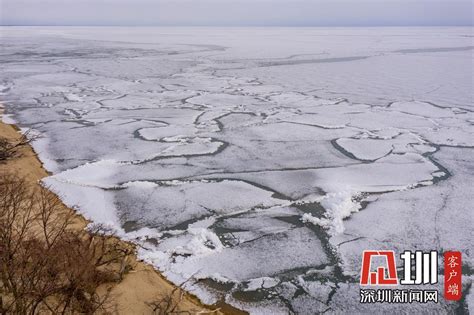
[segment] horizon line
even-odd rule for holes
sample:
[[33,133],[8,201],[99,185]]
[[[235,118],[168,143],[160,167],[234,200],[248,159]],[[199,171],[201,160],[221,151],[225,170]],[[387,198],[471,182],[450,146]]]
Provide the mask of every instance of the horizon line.
[[38,26],[47,27],[231,27],[274,27],[342,27],[340,28],[349,27],[474,27],[474,23],[470,24],[374,24],[370,25],[360,24],[354,24],[340,25],[336,24],[332,25],[321,25],[287,24],[289,25],[273,24],[266,25],[256,24],[234,25],[228,24],[217,25],[199,24],[0,24],[0,27],[34,27]]

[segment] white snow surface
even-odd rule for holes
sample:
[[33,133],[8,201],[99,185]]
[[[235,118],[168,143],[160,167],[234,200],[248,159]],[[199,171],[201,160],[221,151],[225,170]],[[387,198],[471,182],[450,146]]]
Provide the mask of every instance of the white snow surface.
[[[51,174],[43,183],[92,221],[110,226],[122,238],[140,243],[139,256],[161,270],[167,278],[199,296],[205,302],[225,301],[255,314],[358,313],[379,312],[378,307],[358,303],[358,277],[363,249],[416,250],[462,250],[465,265],[464,290],[471,286],[474,259],[472,198],[474,143],[473,60],[472,28],[141,28],[1,27],[0,99],[6,110],[1,120],[42,134],[32,145]],[[428,305],[429,312],[445,314],[472,307],[472,288],[465,301]],[[405,306],[384,305],[387,313],[406,312]],[[409,312],[426,312],[425,305],[410,304]]]

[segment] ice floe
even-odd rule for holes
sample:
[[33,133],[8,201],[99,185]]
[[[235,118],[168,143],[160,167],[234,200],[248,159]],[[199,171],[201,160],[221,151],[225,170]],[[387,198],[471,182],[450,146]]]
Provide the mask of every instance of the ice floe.
[[[470,28],[310,29],[171,29],[137,28],[126,34],[116,29],[62,29],[59,37],[56,29],[2,29],[2,59],[0,75],[0,99],[7,110],[1,119],[42,135],[32,144],[51,175],[43,181],[65,201],[91,220],[112,227],[120,237],[140,243],[139,256],[161,270],[166,277],[210,303],[221,300],[257,314],[374,312],[374,307],[358,303],[358,278],[361,251],[372,248],[400,251],[411,249],[463,251],[465,290],[472,281],[472,211],[469,204],[472,195],[474,132],[474,105],[472,101],[472,48]],[[455,308],[472,308],[472,292],[462,302],[429,305],[429,312],[453,312]],[[423,305],[410,304],[408,312],[427,311]],[[396,313],[401,310],[395,305],[384,305],[384,311]]]

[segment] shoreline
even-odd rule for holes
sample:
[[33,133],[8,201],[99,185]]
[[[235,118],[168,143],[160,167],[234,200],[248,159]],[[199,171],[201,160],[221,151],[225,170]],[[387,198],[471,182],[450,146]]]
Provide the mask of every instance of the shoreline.
[[[133,269],[124,275],[123,280],[113,285],[112,295],[116,297],[114,300],[114,305],[118,314],[152,314],[152,310],[147,303],[152,302],[161,296],[165,296],[173,293],[178,287],[170,282],[157,270],[149,264],[138,259],[136,251],[130,258],[130,263]],[[38,156],[30,144],[18,148],[19,156],[6,161],[0,164],[0,172],[6,172],[15,173],[33,185],[40,185],[40,181],[51,174],[44,167]],[[193,314],[247,314],[224,303],[219,303],[216,305],[205,305],[195,296],[185,291],[182,299],[179,303],[179,310]],[[2,119],[0,122],[0,136],[10,140],[17,139],[21,130],[14,124],[5,123]],[[79,231],[85,230],[86,226],[90,221],[85,218],[75,210],[68,207],[61,202],[61,211],[69,212],[74,214],[74,220],[73,229]],[[135,246],[135,245],[120,239],[118,241],[125,246]],[[0,117],[2,117],[2,111],[0,111]]]

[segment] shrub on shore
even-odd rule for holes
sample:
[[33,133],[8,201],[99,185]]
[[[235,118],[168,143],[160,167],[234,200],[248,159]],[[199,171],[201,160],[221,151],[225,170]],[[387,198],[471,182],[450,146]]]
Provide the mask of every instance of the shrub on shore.
[[29,130],[22,134],[18,138],[14,140],[10,140],[4,137],[0,137],[0,162],[5,161],[15,156],[19,148],[29,144],[38,137],[34,136],[30,136]]
[[44,312],[59,314],[82,313],[91,314],[98,311],[109,312],[111,305],[110,284],[120,280],[129,267],[128,258],[133,252],[133,248],[127,248],[100,226],[98,226],[87,232],[71,228],[74,223],[74,214],[70,211],[65,211],[57,197],[47,189],[38,185],[31,187],[25,180],[14,175],[4,174],[0,176],[0,314],[36,314]]

